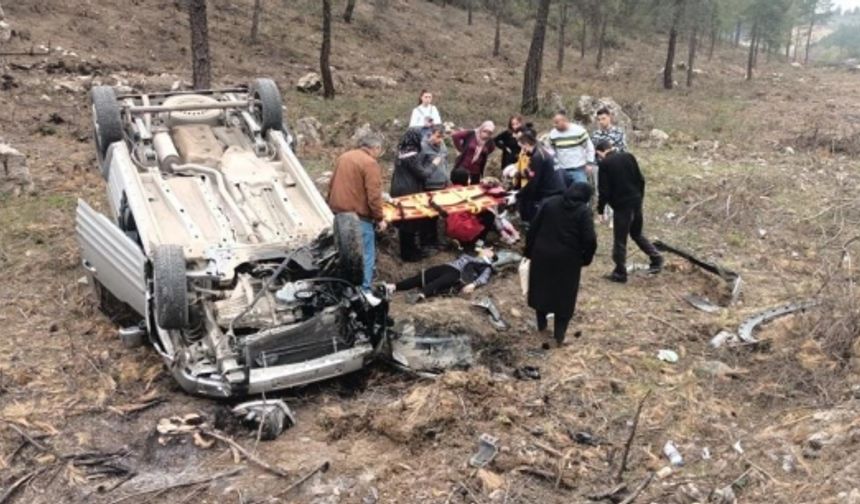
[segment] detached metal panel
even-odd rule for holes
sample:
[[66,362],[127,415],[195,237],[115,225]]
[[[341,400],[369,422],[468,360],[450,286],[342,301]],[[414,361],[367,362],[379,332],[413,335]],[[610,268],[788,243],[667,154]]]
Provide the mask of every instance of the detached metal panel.
[[117,298],[130,306],[144,317],[146,313],[146,285],[145,270],[146,258],[138,245],[133,241],[116,225],[102,214],[96,211],[84,201],[79,199],[76,212],[76,235],[80,248],[85,269]]

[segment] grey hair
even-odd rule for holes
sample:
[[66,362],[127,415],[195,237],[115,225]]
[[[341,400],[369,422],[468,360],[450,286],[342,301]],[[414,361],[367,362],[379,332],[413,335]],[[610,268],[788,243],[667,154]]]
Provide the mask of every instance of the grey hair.
[[372,148],[382,147],[384,141],[384,137],[379,133],[374,132],[370,132],[361,136],[358,140],[358,147],[371,149]]

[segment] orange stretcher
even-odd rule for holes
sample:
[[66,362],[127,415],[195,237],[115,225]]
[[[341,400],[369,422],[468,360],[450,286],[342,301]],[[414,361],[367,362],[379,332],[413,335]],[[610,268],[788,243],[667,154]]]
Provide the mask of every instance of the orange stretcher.
[[414,194],[395,198],[383,204],[383,214],[385,221],[394,222],[443,216],[451,213],[466,212],[478,213],[486,209],[497,207],[504,203],[507,193],[502,187],[487,187],[480,185],[470,185],[450,188]]

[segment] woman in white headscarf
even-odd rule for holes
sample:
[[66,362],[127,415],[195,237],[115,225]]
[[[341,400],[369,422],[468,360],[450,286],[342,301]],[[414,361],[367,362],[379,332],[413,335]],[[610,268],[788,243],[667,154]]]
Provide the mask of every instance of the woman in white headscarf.
[[455,162],[454,169],[465,169],[469,174],[470,185],[480,183],[489,155],[496,149],[492,139],[495,132],[495,124],[491,121],[485,121],[477,128],[473,130],[462,130],[453,134],[451,138],[454,145],[459,154]]

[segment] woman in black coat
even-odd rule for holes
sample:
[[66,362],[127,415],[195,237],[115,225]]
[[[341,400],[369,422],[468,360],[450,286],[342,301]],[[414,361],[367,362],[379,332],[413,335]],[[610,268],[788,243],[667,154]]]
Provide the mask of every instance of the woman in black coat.
[[536,131],[529,129],[524,129],[519,136],[519,144],[521,148],[529,157],[529,164],[523,186],[517,194],[517,199],[520,216],[523,222],[528,223],[533,219],[541,203],[549,197],[563,193],[565,189],[564,182],[559,172],[555,170],[555,162],[552,154],[538,144]]
[[520,148],[518,142],[519,135],[524,125],[524,120],[521,114],[510,116],[507,129],[494,138],[494,145],[502,152],[501,168],[504,169],[517,162],[520,152]]
[[592,189],[587,183],[574,183],[564,194],[547,199],[539,210],[528,231],[525,254],[530,260],[528,303],[537,313],[538,330],[543,331],[547,329],[547,314],[554,314],[554,336],[559,345],[563,343],[568,325],[575,311],[581,268],[590,264],[597,249],[597,241],[590,204]]
[[[427,179],[433,174],[434,166],[424,162],[424,158],[421,154],[423,137],[420,128],[410,128],[403,135],[399,144],[392,177],[390,193],[392,197],[406,196],[424,191]],[[421,260],[423,255],[419,247],[419,236],[423,230],[431,225],[435,225],[435,220],[429,224],[423,219],[419,220],[405,221],[397,224],[401,259],[409,262]]]

